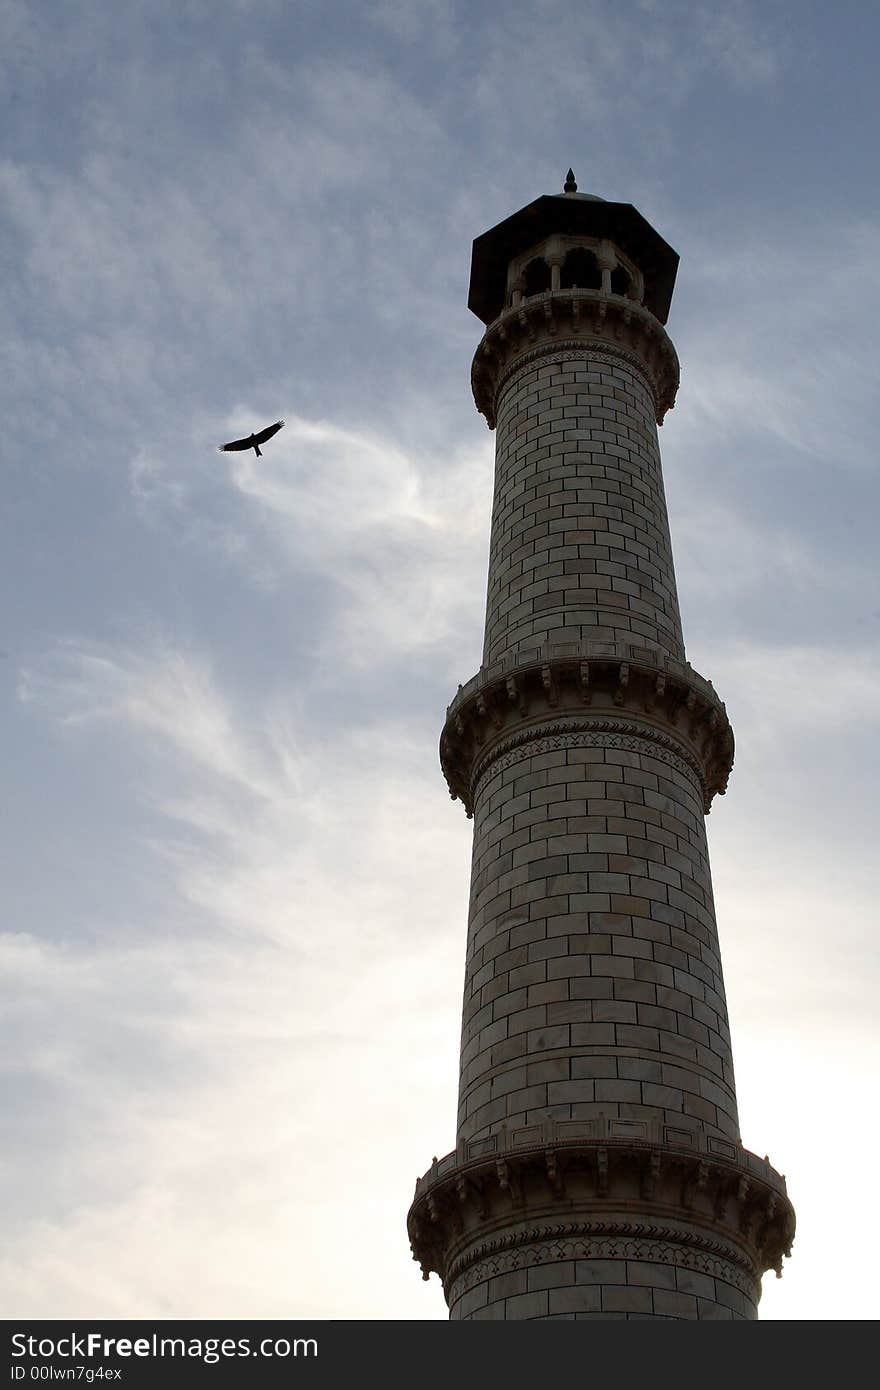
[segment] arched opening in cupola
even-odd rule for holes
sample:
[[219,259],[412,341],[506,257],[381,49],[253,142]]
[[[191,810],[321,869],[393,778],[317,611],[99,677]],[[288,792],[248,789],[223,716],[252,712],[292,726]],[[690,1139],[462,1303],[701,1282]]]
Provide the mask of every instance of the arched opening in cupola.
[[632,281],[629,273],[623,266],[619,265],[611,272],[611,289],[612,293],[624,296],[629,293]]
[[562,267],[561,288],[601,289],[601,274],[594,253],[582,247],[575,247],[568,252]]
[[549,265],[542,257],[536,257],[527,266],[524,273],[524,296],[528,297],[540,294],[550,289],[551,285],[551,273]]

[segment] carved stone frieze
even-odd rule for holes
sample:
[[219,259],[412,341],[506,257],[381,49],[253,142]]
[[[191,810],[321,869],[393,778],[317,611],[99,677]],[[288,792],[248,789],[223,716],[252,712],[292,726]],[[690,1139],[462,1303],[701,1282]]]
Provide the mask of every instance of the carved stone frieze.
[[477,764],[473,775],[474,803],[478,800],[483,781],[487,776],[532,756],[565,748],[581,748],[588,747],[623,749],[655,758],[696,781],[702,796],[704,791],[700,765],[685,747],[660,731],[611,717],[603,719],[594,716],[580,722],[576,716],[549,723],[542,723],[539,728],[526,728],[510,735],[509,739],[493,746]]
[[461,690],[449,708],[440,741],[440,761],[453,799],[460,799],[471,817],[481,782],[500,760],[502,767],[530,753],[561,747],[616,747],[649,754],[697,779],[707,814],[714,796],[725,792],[733,761],[734,739],[724,706],[709,683],[681,663],[672,664],[646,650],[638,661],[621,652],[592,657],[575,650],[566,654],[533,652],[520,664],[482,673]]
[[675,349],[665,330],[650,311],[624,297],[587,289],[569,289],[545,292],[505,311],[489,326],[475,354],[472,367],[472,386],[475,402],[491,429],[495,427],[498,399],[512,372],[548,353],[563,360],[598,353],[625,360],[645,376],[653,395],[657,422],[661,425],[666,411],[673,406],[679,382],[679,364]]
[[721,1279],[751,1299],[756,1297],[756,1276],[752,1267],[744,1267],[741,1252],[732,1246],[726,1251],[705,1248],[697,1237],[689,1244],[683,1244],[678,1228],[656,1227],[651,1236],[644,1235],[644,1225],[633,1223],[629,1232],[623,1229],[624,1223],[616,1223],[613,1234],[603,1232],[601,1222],[573,1222],[561,1230],[557,1227],[536,1228],[529,1246],[518,1244],[484,1253],[477,1247],[450,1269],[445,1285],[450,1305],[473,1287],[487,1279],[520,1269],[556,1261],[607,1259],[634,1260],[678,1267]]

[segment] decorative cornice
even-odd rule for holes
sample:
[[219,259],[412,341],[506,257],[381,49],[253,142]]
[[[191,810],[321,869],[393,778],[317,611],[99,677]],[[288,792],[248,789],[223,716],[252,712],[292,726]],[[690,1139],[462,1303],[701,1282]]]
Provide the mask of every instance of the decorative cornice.
[[564,359],[598,353],[625,359],[645,376],[653,395],[657,423],[661,425],[666,411],[674,405],[680,374],[676,350],[662,325],[647,309],[623,297],[585,289],[549,290],[503,312],[487,329],[475,353],[472,366],[472,388],[477,409],[485,416],[490,428],[495,428],[498,398],[513,370],[549,352]]
[[[482,672],[460,691],[449,708],[440,741],[440,761],[452,798],[462,800],[468,817],[472,816],[480,782],[499,759],[514,760],[527,745],[547,739],[557,740],[553,746],[633,747],[692,773],[698,780],[706,814],[715,794],[724,794],[733,762],[734,740],[726,710],[709,683],[684,664],[668,661],[659,653],[640,648],[640,659],[634,660],[630,652],[607,647],[601,656],[574,645],[565,653],[547,649],[520,654],[520,664],[508,661]],[[634,745],[649,743],[647,751]]]
[[[736,1267],[754,1285],[771,1267],[780,1276],[783,1258],[790,1254],[796,1223],[783,1178],[768,1163],[734,1143],[697,1132],[686,1134],[660,1126],[638,1125],[607,1119],[577,1124],[551,1121],[496,1135],[491,1151],[473,1142],[440,1160],[419,1181],[407,1221],[412,1249],[425,1277],[436,1271],[447,1287],[476,1263],[537,1241],[610,1237],[665,1242],[691,1255],[675,1255],[675,1263],[709,1255]],[[568,1137],[571,1129],[585,1130],[583,1135]]]

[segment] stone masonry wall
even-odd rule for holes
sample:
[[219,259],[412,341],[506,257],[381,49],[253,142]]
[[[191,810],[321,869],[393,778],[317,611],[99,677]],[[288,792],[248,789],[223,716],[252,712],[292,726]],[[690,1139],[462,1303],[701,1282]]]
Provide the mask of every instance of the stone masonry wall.
[[621,359],[592,352],[586,344],[581,352],[560,349],[557,357],[540,356],[517,369],[504,386],[497,417],[496,466],[484,655],[484,666],[511,649],[565,641],[624,642],[653,646],[683,660],[683,648],[652,395],[641,372]]
[[728,1027],[715,922],[700,789],[691,769],[645,740],[590,733],[574,733],[524,744],[517,759],[491,766],[476,795],[471,901],[464,1000],[459,1111],[459,1140],[547,1117],[585,1119],[600,1115],[652,1120],[736,1138],[738,1130]]

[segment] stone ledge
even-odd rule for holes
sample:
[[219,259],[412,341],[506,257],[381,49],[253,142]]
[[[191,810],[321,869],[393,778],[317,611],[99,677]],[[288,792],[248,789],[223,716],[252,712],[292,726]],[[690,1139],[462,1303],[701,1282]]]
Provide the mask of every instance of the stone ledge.
[[[592,350],[609,352],[624,358],[645,374],[654,398],[656,421],[661,425],[665,414],[674,404],[680,373],[677,354],[664,328],[649,310],[621,296],[585,289],[547,291],[506,310],[489,326],[477,349],[472,366],[472,387],[476,405],[491,429],[495,427],[498,397],[510,374],[530,359],[550,352],[581,356]],[[558,337],[561,326],[565,337]]]
[[690,682],[709,697],[716,698],[713,683],[699,675],[688,662],[678,660],[663,650],[639,643],[583,641],[545,643],[530,647],[519,647],[484,666],[465,684],[459,687],[455,697],[447,708],[447,716],[472,694],[519,667],[560,659],[609,659],[647,665]]
[[497,663],[461,688],[449,709],[440,740],[440,761],[452,798],[462,800],[469,818],[473,813],[477,783],[496,759],[516,745],[553,734],[563,739],[567,732],[615,736],[657,743],[666,757],[677,756],[694,772],[700,784],[706,814],[715,794],[724,794],[733,763],[734,739],[725,708],[711,685],[685,664],[666,660],[649,649],[637,649],[644,659],[634,660],[621,649],[606,645],[607,656],[583,655],[584,647],[573,643],[567,655],[544,648],[515,654],[517,663]]
[[766,1160],[721,1137],[645,1122],[594,1119],[590,1121],[548,1121],[462,1144],[419,1178],[407,1221],[412,1249],[426,1279],[434,1271],[447,1283],[487,1254],[554,1236],[585,1234],[664,1240],[730,1260],[756,1281],[769,1268],[781,1275],[782,1259],[790,1255],[796,1222],[783,1177]]

